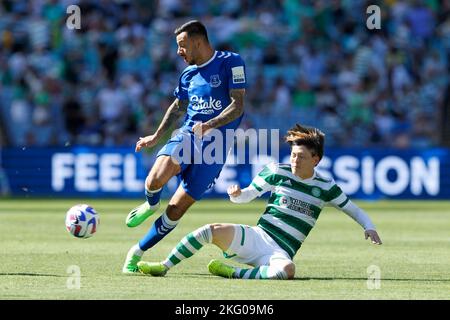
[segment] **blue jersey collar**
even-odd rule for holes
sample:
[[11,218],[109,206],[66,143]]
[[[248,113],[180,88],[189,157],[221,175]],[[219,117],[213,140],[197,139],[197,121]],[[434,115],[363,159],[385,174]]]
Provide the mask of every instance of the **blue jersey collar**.
[[217,53],[216,49],[212,57],[206,62],[200,65],[197,65],[198,68],[200,68],[204,67],[210,63],[214,60],[217,54]]

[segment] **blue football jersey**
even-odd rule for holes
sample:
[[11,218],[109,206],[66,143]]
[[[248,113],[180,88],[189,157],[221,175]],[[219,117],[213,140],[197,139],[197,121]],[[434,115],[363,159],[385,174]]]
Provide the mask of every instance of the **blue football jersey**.
[[[213,57],[208,61],[202,65],[192,65],[187,67],[182,73],[180,77],[178,86],[174,92],[174,96],[181,100],[189,100],[187,112],[182,129],[186,129],[191,130],[195,122],[205,122],[217,116],[232,102],[229,93],[230,89],[239,89],[246,88],[247,84],[245,65],[243,60],[238,54],[226,51],[215,51]],[[242,116],[218,129],[222,130],[238,128]]]

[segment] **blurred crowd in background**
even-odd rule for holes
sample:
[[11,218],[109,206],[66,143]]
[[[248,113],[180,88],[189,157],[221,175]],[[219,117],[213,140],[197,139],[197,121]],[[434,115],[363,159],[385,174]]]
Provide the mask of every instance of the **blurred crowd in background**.
[[[198,18],[207,25],[210,41],[217,50],[229,50],[239,53],[246,63],[249,86],[246,97],[246,113],[241,128],[278,128],[285,131],[296,122],[320,127],[327,134],[327,146],[431,147],[442,143],[439,130],[449,79],[450,23],[450,1],[427,0],[419,1],[386,0],[381,2],[356,0],[211,0],[161,0],[157,1],[143,0],[130,1],[82,0],[2,0],[0,4],[0,122],[4,145],[19,146],[55,146],[80,145],[103,146],[133,146],[139,137],[153,133],[174,98],[172,94],[181,71],[186,67],[183,60],[176,55],[175,28],[192,18]],[[81,30],[71,30],[66,27],[66,8],[73,3],[81,7]],[[368,30],[366,7],[377,3],[381,9],[381,30]]]

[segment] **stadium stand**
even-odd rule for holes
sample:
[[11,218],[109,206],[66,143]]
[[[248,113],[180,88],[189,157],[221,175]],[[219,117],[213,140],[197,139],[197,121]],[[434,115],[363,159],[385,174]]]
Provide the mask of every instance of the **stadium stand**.
[[[450,26],[449,1],[412,1],[392,0],[379,2],[382,14],[381,30],[367,30],[365,9],[374,1],[357,1],[235,0],[206,2],[199,0],[122,1],[11,0],[0,3],[0,99],[8,146],[52,146],[74,144],[114,146],[133,145],[138,137],[152,132],[169,104],[181,70],[186,66],[177,58],[173,29],[190,18],[199,18],[208,26],[212,43],[219,49],[229,49],[240,53],[246,61],[250,86],[247,95],[246,117],[242,127],[287,129],[295,120],[322,128],[327,134],[328,146],[430,147],[444,144],[449,135],[444,122],[440,132],[435,128],[449,108],[445,95],[449,81]],[[64,26],[67,18],[66,7],[76,3],[81,9],[82,30],[70,30]]]

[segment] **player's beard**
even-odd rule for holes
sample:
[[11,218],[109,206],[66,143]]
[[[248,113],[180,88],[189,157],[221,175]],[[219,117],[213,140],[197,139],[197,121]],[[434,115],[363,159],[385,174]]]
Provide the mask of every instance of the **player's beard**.
[[196,63],[194,58],[190,58],[192,59],[185,59],[185,61],[186,61],[188,65],[195,65]]
[[193,60],[195,59],[188,59],[187,56],[184,56],[182,57],[186,64],[190,65],[194,65],[195,63]]
[[196,60],[194,52],[191,51],[191,54],[189,56],[185,56],[185,60],[188,65],[196,65],[197,63],[197,58]]

